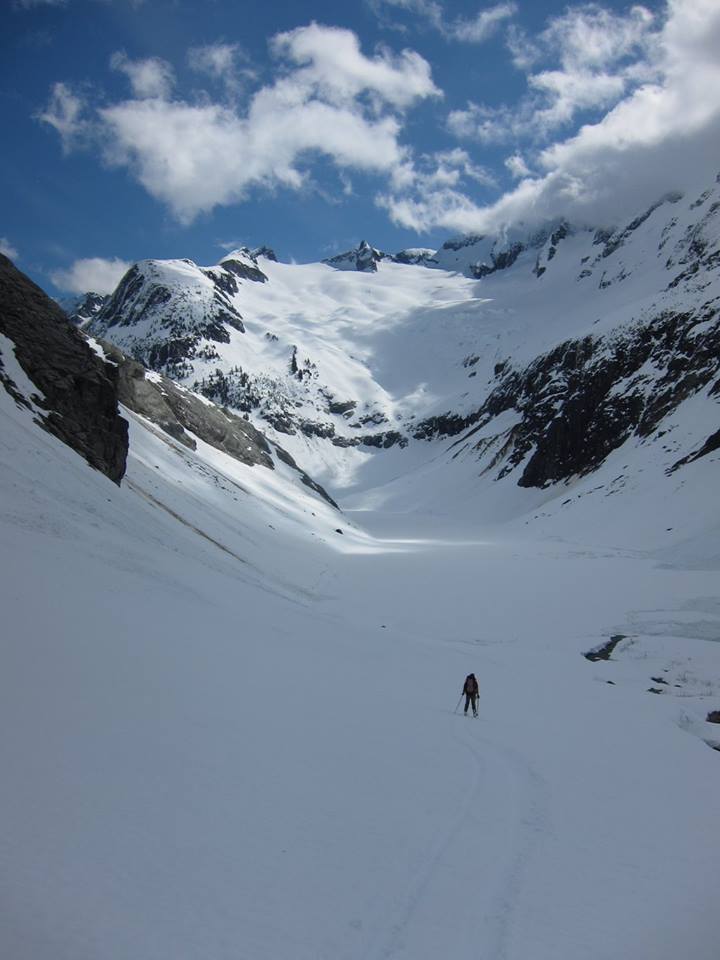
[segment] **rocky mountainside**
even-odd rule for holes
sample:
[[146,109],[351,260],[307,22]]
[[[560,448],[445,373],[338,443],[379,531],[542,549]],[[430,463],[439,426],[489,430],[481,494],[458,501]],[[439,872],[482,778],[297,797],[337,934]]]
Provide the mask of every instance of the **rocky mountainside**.
[[336,505],[323,488],[298,467],[290,453],[270,441],[247,420],[143,366],[110,343],[87,337],[68,322],[60,307],[3,257],[0,261],[0,382],[17,406],[33,413],[37,422],[83,456],[92,465],[118,483],[123,478],[128,452],[128,422],[119,415],[119,410],[136,414],[140,423],[156,428],[191,452],[203,453],[198,447],[206,445],[247,467],[260,466],[272,472],[281,463],[288,491],[299,482],[335,509]]
[[128,425],[118,412],[118,393],[117,370],[103,361],[91,348],[83,336],[68,323],[61,308],[27,277],[15,268],[7,257],[0,255],[0,382],[17,404],[33,411],[37,422],[85,458],[87,462],[118,483],[124,474],[128,447]]
[[394,254],[388,254],[373,247],[366,241],[362,239],[357,248],[347,251],[326,259],[322,262],[337,269],[354,270],[365,272],[377,272],[378,265],[384,261],[390,263],[417,264],[429,265],[437,263],[434,250],[426,248],[410,248]]
[[92,341],[108,362],[118,371],[118,399],[127,408],[156,426],[192,451],[196,451],[200,441],[248,466],[258,465],[274,471],[276,458],[290,468],[300,481],[333,507],[337,506],[323,488],[298,467],[291,455],[281,447],[268,441],[248,420],[220,407],[163,376],[149,371],[140,363],[125,355],[120,349],[105,341]]
[[711,425],[719,400],[720,185],[716,182],[694,197],[667,196],[613,229],[592,229],[558,221],[528,235],[458,238],[433,253],[420,249],[390,256],[365,243],[322,264],[280,265],[265,251],[236,250],[215,267],[202,268],[189,261],[145,261],[134,266],[88,327],[148,366],[237,411],[282,438],[298,460],[336,486],[353,485],[372,457],[394,446],[406,456],[392,459],[393,472],[445,451],[495,480],[510,477],[521,486],[542,487],[589,473],[631,438],[668,447],[667,470],[713,448],[715,427],[703,436],[671,429],[671,417],[684,403],[701,396]]
[[60,306],[72,324],[81,328],[87,325],[99,312],[108,300],[108,296],[92,292],[88,292],[80,296],[64,298],[58,301]]

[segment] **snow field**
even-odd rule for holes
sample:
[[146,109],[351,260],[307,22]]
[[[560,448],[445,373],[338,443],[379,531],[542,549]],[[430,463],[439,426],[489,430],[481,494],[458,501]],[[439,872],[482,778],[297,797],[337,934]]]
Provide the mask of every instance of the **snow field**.
[[[435,514],[359,509],[342,517],[285,473],[245,467],[203,446],[194,455],[132,418],[129,475],[119,490],[32,422],[3,392],[0,541],[4,621],[0,705],[2,954],[17,960],[196,960],[382,960],[436,960],[441,956],[495,960],[605,960],[609,957],[714,960],[720,930],[712,892],[718,855],[715,805],[720,767],[697,727],[702,710],[717,699],[720,656],[716,569],[690,562],[692,543],[668,545],[659,564],[651,540],[637,549],[605,542],[601,510],[567,536],[560,517],[489,527],[440,503]],[[464,677],[472,669],[481,681],[480,718],[452,715]],[[629,635],[609,663],[589,663],[580,655],[619,630]],[[710,681],[649,695],[650,677],[666,669],[673,683],[692,670]]]

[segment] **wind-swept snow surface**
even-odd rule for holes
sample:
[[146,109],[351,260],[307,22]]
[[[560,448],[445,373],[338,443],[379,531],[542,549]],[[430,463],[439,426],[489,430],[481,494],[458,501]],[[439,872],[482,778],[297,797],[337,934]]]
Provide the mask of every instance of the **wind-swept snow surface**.
[[[192,453],[132,416],[128,474],[120,489],[89,468],[0,391],[2,658],[0,689],[1,954],[13,960],[439,960],[603,960],[608,958],[716,960],[720,931],[716,899],[720,757],[705,741],[720,740],[705,715],[720,706],[720,606],[713,530],[638,536],[634,546],[612,544],[598,499],[577,484],[570,513],[528,501],[507,526],[481,527],[460,510],[390,514],[359,500],[351,521],[277,471],[245,466],[201,445]],[[464,676],[472,670],[481,681],[480,718],[454,714]],[[712,457],[685,466],[684,482],[711,491]],[[621,634],[610,661],[589,662],[582,654]],[[16,376],[10,352],[2,354],[7,375]],[[666,494],[649,489],[658,510]]]

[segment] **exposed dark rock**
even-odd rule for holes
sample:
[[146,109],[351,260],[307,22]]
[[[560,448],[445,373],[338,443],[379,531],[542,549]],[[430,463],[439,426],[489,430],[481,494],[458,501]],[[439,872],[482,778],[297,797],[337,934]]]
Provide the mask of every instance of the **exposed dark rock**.
[[398,444],[402,448],[406,446],[408,442],[406,437],[405,437],[397,431],[387,431],[379,434],[361,436],[359,439],[362,445],[375,447],[384,449],[388,449]]
[[497,253],[491,253],[492,264],[483,263],[475,265],[472,269],[472,273],[475,278],[480,279],[498,271],[506,269],[514,264],[520,254],[526,249],[525,245],[519,242],[513,242],[506,248],[501,250]]
[[246,258],[254,262],[248,263],[245,258],[242,259],[236,258],[232,255],[221,262],[221,266],[241,279],[264,283],[268,280],[267,276],[263,273],[254,261],[254,256],[249,250],[243,249],[240,253],[246,254]]
[[327,492],[298,466],[290,454],[276,444],[270,445],[264,436],[248,420],[203,399],[169,379],[156,374],[149,377],[144,367],[111,344],[102,342],[103,348],[117,368],[120,399],[129,409],[154,423],[164,431],[190,449],[196,450],[196,437],[248,466],[258,465],[274,470],[272,448],[279,459],[298,473],[301,482],[317,493],[333,506],[338,507]]
[[617,634],[612,636],[606,643],[584,654],[585,658],[593,662],[610,660],[613,652],[619,643],[627,637],[621,634]]
[[44,411],[39,417],[39,423],[86,459],[88,463],[118,484],[124,474],[128,447],[128,424],[118,413],[117,371],[102,360],[90,347],[82,335],[70,324],[61,308],[27,277],[15,268],[7,257],[0,255],[0,331],[14,343],[16,358],[27,375],[38,389],[38,395],[32,397],[33,403]]
[[352,413],[355,409],[357,405],[357,401],[352,400],[340,402],[330,400],[328,403],[328,413],[339,415],[344,415]]
[[453,436],[465,430],[478,419],[479,414],[466,417],[449,412],[445,414],[431,417],[419,422],[411,434],[417,439],[429,440],[439,436]]
[[680,467],[697,460],[719,449],[720,449],[720,429],[712,434],[698,450],[679,460],[667,471],[671,473]]
[[434,255],[434,251],[427,249],[410,249],[400,251],[389,258],[396,263],[411,265],[421,265],[426,266],[439,263]]
[[716,710],[708,713],[706,718],[707,722],[713,723],[720,724],[720,710]]
[[336,436],[331,439],[332,445],[342,448],[356,447],[363,445],[376,448],[387,449],[397,445],[402,448],[406,447],[408,443],[408,439],[397,431],[387,431],[387,432],[371,435],[363,435],[352,437]]
[[277,257],[275,251],[268,246],[263,245],[250,251],[250,255],[253,260],[257,260],[258,257],[262,257],[273,262],[277,262]]
[[326,439],[332,438],[335,434],[335,426],[331,423],[326,423],[315,421],[311,421],[304,419],[298,423],[298,429],[305,435],[309,437],[318,437]]
[[387,422],[387,416],[380,412],[374,412],[358,419],[357,424],[350,424],[353,426],[359,425],[360,426],[366,426],[371,425],[378,426]]
[[82,328],[97,315],[109,298],[108,295],[100,295],[91,291],[80,296],[60,301],[60,305],[65,312],[69,321],[74,325]]
[[443,244],[441,249],[456,252],[467,247],[476,245],[484,239],[484,235],[469,235],[458,238],[454,238],[447,241]]
[[319,495],[334,508],[339,509],[338,505],[319,483],[315,481],[299,467],[292,456],[286,450],[274,444],[276,453],[279,459],[299,473],[301,481],[307,486]]
[[322,261],[331,266],[348,269],[353,269],[363,272],[376,272],[378,263],[387,258],[388,255],[371,246],[367,241],[362,240],[356,249],[345,252]]
[[167,378],[157,375],[149,379],[143,366],[109,343],[102,343],[110,359],[118,365],[120,400],[130,409],[146,418],[191,449],[196,449],[196,443],[190,433],[217,449],[248,465],[258,464],[270,469],[274,466],[268,442],[262,434],[245,419],[202,399]]
[[[459,443],[466,443],[502,412],[516,411],[518,419],[499,458],[495,455],[490,467],[503,463],[498,477],[505,476],[524,461],[525,468],[518,482],[520,486],[541,487],[590,472],[633,434],[643,439],[650,436],[665,417],[685,399],[711,383],[720,371],[720,314],[714,304],[707,304],[696,313],[665,313],[613,336],[567,341],[536,360],[522,371],[508,370],[480,409],[462,418],[450,414],[418,424],[414,436],[453,435],[472,427]],[[698,338],[692,332],[698,323],[709,320],[713,324]],[[475,448],[482,457],[490,447],[484,437]],[[640,371],[648,363],[656,371],[651,378]],[[708,450],[716,442],[713,436],[708,443]]]

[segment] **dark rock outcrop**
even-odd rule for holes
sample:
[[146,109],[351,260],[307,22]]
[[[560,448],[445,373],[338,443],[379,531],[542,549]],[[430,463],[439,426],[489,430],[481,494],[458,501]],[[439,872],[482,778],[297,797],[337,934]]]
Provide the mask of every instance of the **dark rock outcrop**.
[[607,642],[583,654],[586,659],[592,662],[607,661],[611,659],[612,654],[619,643],[626,639],[626,636],[621,634],[615,634]]
[[[464,418],[435,418],[418,425],[415,436],[452,435],[470,424],[472,428],[455,445],[473,446],[481,458],[489,457],[488,469],[500,466],[499,479],[525,461],[519,486],[540,487],[592,472],[632,435],[645,440],[657,430],[662,420],[685,400],[712,382],[720,372],[720,313],[715,304],[709,302],[693,313],[664,313],[614,335],[568,341],[541,356],[522,371],[508,370],[480,409]],[[488,440],[494,418],[505,412],[515,413],[517,423],[509,430]],[[716,447],[714,434],[702,449],[682,462],[702,456]],[[692,331],[701,323],[702,334],[696,337]],[[480,440],[473,440],[482,431]]]
[[0,255],[0,331],[13,342],[16,359],[39,392],[30,399],[40,411],[38,423],[84,457],[90,464],[118,484],[124,474],[128,447],[128,424],[118,413],[117,370],[103,361],[90,347],[83,336],[70,324],[61,308],[4,256]]
[[149,378],[143,365],[126,355],[111,343],[100,342],[110,360],[117,365],[120,401],[130,409],[154,423],[167,433],[191,449],[196,449],[196,441],[188,433],[193,434],[212,446],[249,465],[259,464],[272,470],[273,464],[269,446],[263,435],[246,420],[202,399],[169,379],[154,373]]
[[139,363],[111,344],[101,341],[101,346],[110,360],[117,368],[120,401],[132,411],[149,420],[191,450],[197,449],[196,437],[246,465],[274,469],[272,449],[280,460],[297,471],[301,482],[316,492],[333,506],[337,506],[323,488],[298,467],[291,455],[277,445],[270,445],[262,433],[247,420],[202,398],[165,377],[154,373],[148,376],[148,371]]
[[337,268],[352,269],[363,272],[376,272],[378,263],[387,258],[387,254],[374,248],[367,241],[362,240],[357,248],[337,255],[322,262]]
[[60,305],[65,312],[70,322],[74,325],[82,328],[95,318],[110,297],[92,292],[88,292],[80,296],[60,301]]
[[[247,248],[243,248],[234,255],[233,254],[221,261],[221,266],[226,270],[232,273],[242,279],[263,283],[267,282],[267,276],[261,271],[256,262],[256,256],[262,253],[267,257],[267,248],[262,248],[258,251],[251,251]],[[268,251],[273,255],[267,259],[276,259],[273,252]]]

